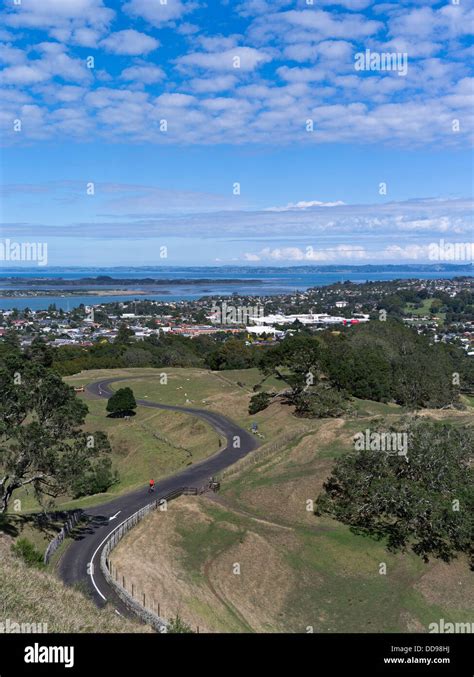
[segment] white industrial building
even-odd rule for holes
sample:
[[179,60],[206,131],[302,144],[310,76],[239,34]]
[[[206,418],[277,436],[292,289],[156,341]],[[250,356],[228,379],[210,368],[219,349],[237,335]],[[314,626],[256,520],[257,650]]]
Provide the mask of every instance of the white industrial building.
[[250,320],[253,324],[259,326],[292,324],[293,322],[298,321],[303,325],[334,324],[341,324],[351,321],[352,318],[360,322],[368,321],[370,316],[359,314],[351,318],[347,318],[325,314],[317,314],[311,313],[309,314],[298,314],[292,315],[274,314],[261,317],[251,317]]

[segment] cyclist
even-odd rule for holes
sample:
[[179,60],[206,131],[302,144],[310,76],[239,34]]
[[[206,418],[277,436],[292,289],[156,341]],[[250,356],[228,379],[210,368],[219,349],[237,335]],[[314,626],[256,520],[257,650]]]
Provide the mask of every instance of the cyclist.
[[150,479],[149,484],[149,493],[152,492],[154,492],[155,488],[155,483],[154,479]]

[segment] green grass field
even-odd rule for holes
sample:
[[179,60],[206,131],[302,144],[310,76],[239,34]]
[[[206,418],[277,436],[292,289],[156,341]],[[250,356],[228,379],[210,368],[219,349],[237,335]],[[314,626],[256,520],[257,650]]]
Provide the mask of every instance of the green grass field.
[[[430,310],[432,303],[437,299],[431,298],[424,300],[421,307],[417,308],[412,303],[407,303],[404,308],[404,312],[411,315],[422,317],[430,317]],[[436,313],[436,318],[438,319],[438,323],[440,324],[444,323],[446,317],[446,313],[441,313]]]
[[[84,429],[91,432],[101,430],[107,433],[111,444],[113,467],[119,471],[119,482],[115,484],[105,493],[73,500],[67,495],[58,498],[54,507],[60,509],[82,507],[108,501],[115,496],[146,484],[152,476],[156,480],[171,474],[216,452],[219,448],[219,436],[208,423],[188,414],[156,410],[138,406],[136,415],[127,420],[107,417],[106,408],[107,400],[93,397],[86,392],[77,395],[86,401],[89,411]],[[85,386],[92,382],[114,377],[135,378],[112,384],[113,389],[128,386],[132,388],[137,399],[148,399],[152,401],[213,410],[223,413],[248,429],[253,420],[260,420],[265,433],[269,435],[274,426],[270,416],[249,417],[247,412],[248,402],[253,392],[252,387],[262,379],[257,369],[215,373],[200,369],[186,369],[170,368],[165,370],[147,369],[93,370],[65,378],[66,382],[76,387]],[[31,489],[16,491],[15,498],[20,500],[22,513],[39,510],[39,506]],[[281,388],[281,384],[268,378],[263,388]],[[166,372],[168,381],[166,385],[160,385],[160,376]]]
[[[196,417],[178,412],[170,412],[138,407],[136,415],[127,420],[107,417],[106,408],[107,400],[90,397],[87,392],[78,396],[87,402],[89,410],[84,429],[91,432],[101,430],[107,433],[111,444],[113,467],[119,471],[119,482],[113,485],[106,493],[74,500],[67,496],[59,497],[55,504],[59,508],[82,507],[110,500],[114,496],[145,485],[152,476],[156,479],[169,475],[218,451],[219,447],[219,436],[210,425]],[[21,512],[36,510],[40,507],[29,489],[16,492],[15,498],[21,500]],[[111,377],[111,371],[96,372],[92,377],[87,374],[67,379],[72,385],[85,385],[98,378]]]

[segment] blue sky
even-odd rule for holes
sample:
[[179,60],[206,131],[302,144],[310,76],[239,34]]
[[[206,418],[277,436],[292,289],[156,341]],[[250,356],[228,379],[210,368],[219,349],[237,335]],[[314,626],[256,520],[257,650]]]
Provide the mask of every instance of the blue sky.
[[[85,0],[4,0],[0,36],[0,78],[2,147],[2,239],[48,242],[49,265],[303,264],[428,262],[429,244],[440,240],[472,242],[472,176],[473,80],[471,76],[473,8],[469,1],[373,3],[369,0],[264,1]],[[392,54],[407,62],[406,74],[373,66],[363,71],[355,69],[356,54]],[[167,246],[167,260],[158,257],[161,246]]]

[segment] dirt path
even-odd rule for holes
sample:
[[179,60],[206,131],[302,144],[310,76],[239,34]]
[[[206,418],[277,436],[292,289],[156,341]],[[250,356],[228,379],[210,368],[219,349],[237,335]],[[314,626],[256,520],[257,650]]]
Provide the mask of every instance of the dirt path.
[[284,524],[256,517],[249,512],[243,510],[228,502],[225,498],[220,495],[210,493],[205,495],[207,499],[216,503],[228,509],[233,512],[251,520],[271,527],[274,527],[285,530],[294,531],[294,527],[284,525]]

